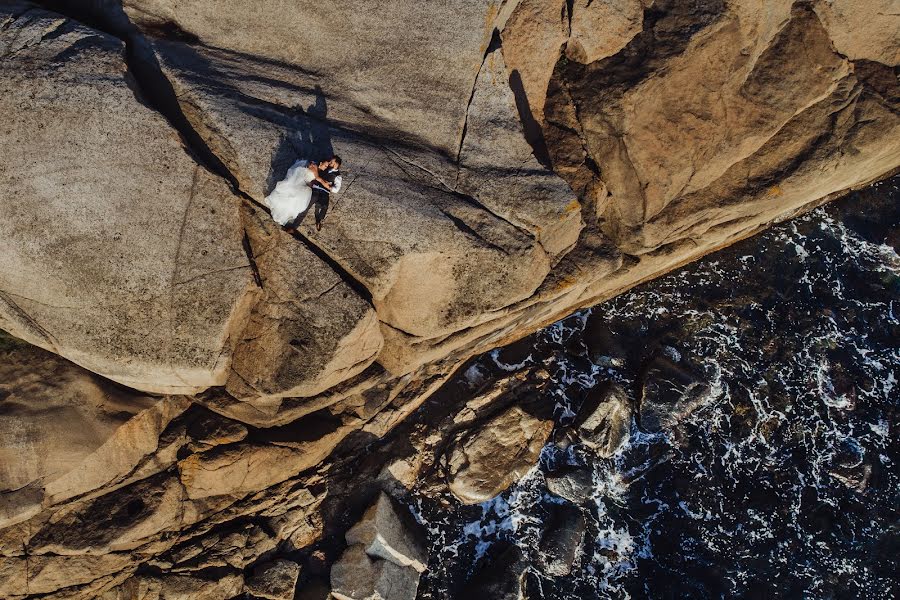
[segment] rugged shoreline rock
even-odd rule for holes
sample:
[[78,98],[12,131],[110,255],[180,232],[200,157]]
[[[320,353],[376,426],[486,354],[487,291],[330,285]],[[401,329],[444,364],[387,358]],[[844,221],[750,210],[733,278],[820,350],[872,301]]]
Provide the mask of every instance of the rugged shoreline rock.
[[[280,3],[146,2],[5,3],[0,11],[0,102],[8,118],[1,127],[0,178],[0,328],[85,368],[18,348],[5,358],[13,368],[0,397],[3,416],[23,424],[0,428],[4,440],[25,436],[0,447],[0,594],[12,597],[233,597],[246,588],[268,593],[265,565],[334,563],[338,547],[314,545],[343,536],[352,525],[335,514],[361,514],[354,476],[391,491],[440,490],[470,504],[490,500],[532,467],[551,432],[548,411],[527,394],[545,378],[537,367],[511,364],[509,377],[444,396],[446,407],[426,403],[465,361],[780,221],[888,175],[900,166],[897,16],[885,11],[859,22],[879,1],[745,4],[662,1],[460,1],[383,9],[334,7],[346,20],[321,19],[330,9],[279,11]],[[348,186],[332,200],[321,232],[306,217],[295,236],[274,227],[259,203],[293,160],[332,152],[346,159]],[[599,456],[609,457],[627,434],[632,407],[603,397],[575,428]],[[640,390],[639,423],[648,430],[668,427],[702,389],[675,400],[656,383]],[[412,583],[419,570],[362,552],[354,560]],[[367,455],[369,447],[402,424],[411,435],[385,455]],[[575,478],[558,486],[559,495],[584,504],[583,483]],[[287,568],[279,581],[323,576]],[[654,372],[675,372],[660,358]],[[62,422],[73,429],[49,439]],[[552,567],[565,572],[568,556]]]

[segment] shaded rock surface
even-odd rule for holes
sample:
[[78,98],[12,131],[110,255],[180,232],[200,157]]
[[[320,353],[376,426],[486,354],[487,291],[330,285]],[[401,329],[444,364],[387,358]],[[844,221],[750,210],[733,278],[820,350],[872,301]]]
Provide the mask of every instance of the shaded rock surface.
[[257,566],[254,570],[254,574],[246,581],[246,590],[254,596],[270,600],[293,600],[295,593],[295,588],[300,572],[300,567],[296,563],[280,559],[273,562]]
[[331,592],[334,597],[343,600],[387,600],[395,598],[399,600],[413,600],[416,596],[420,574],[426,569],[427,555],[422,545],[421,532],[408,516],[401,517],[389,496],[382,492],[357,523],[346,532],[345,537],[348,547],[331,569]]
[[504,548],[495,550],[493,558],[484,560],[477,566],[473,575],[461,590],[460,597],[471,598],[479,600],[495,599],[500,600],[517,600],[533,597],[524,593],[527,589],[526,576],[527,564],[521,551],[516,545],[510,545]]
[[[64,95],[34,95],[32,116],[55,113],[54,123],[84,108],[83,95],[119,99],[88,115],[104,128],[79,128],[77,146],[56,140],[60,126],[29,137],[30,164],[45,156],[77,162],[85,173],[81,191],[72,177],[43,179],[28,175],[28,164],[8,163],[17,174],[6,193],[22,197],[9,219],[7,260],[4,320],[9,330],[116,380],[150,391],[195,391],[225,383],[234,398],[277,421],[282,397],[316,397],[354,378],[375,362],[395,376],[414,373],[439,360],[462,360],[793,214],[888,173],[898,164],[896,101],[896,15],[879,8],[851,10],[847,3],[753,5],[526,1],[498,4],[473,0],[417,8],[406,16],[418,29],[395,33],[389,10],[346,10],[339,34],[321,11],[264,2],[252,10],[235,4],[224,17],[213,3],[198,3],[189,11],[165,0],[144,3],[74,3],[66,10],[129,41],[130,53],[112,36],[18,2],[6,14],[8,101],[28,88],[16,60],[46,71],[45,87],[72,80]],[[323,157],[335,150],[344,156],[349,176],[345,192],[332,199],[321,232],[305,218],[298,239],[258,232],[259,203],[296,157]],[[66,202],[55,239],[79,268],[45,259],[18,224],[37,219],[51,196],[87,202],[98,172],[108,199],[74,215],[78,203]],[[141,148],[134,174],[120,174],[89,157],[124,157],[118,148]],[[132,213],[152,197],[157,229],[137,228]],[[90,280],[96,299],[65,288],[65,281]],[[867,12],[865,43],[847,38]],[[277,38],[304,22],[310,39]],[[12,144],[33,126],[24,120],[7,132]],[[90,230],[99,215],[115,215],[121,227],[104,218],[104,232]],[[116,256],[134,268],[130,272],[103,262]],[[74,319],[95,324],[79,335]],[[34,291],[16,272],[42,284]],[[119,78],[91,78],[105,69]],[[140,251],[152,238],[155,254]],[[171,190],[147,184],[155,177]],[[81,227],[81,241],[66,242]]]
[[410,521],[409,516],[404,520],[398,512],[388,496],[382,492],[374,504],[369,508],[360,521],[349,530],[345,537],[348,545],[361,544],[369,556],[391,561],[400,566],[408,566],[420,573],[426,569],[427,555],[411,524],[404,521]]
[[419,575],[414,569],[397,565],[390,561],[369,557],[362,545],[354,545],[349,547],[333,567],[331,573],[331,595],[339,600],[415,600]]

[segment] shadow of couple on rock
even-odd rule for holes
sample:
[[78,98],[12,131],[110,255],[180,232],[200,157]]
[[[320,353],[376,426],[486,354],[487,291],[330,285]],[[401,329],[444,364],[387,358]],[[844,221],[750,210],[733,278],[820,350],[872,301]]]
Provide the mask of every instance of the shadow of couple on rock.
[[[305,109],[297,105],[293,117],[298,124],[294,132],[283,136],[273,158],[272,167],[267,184],[268,194],[284,176],[289,168],[299,159],[314,161],[326,160],[334,155],[330,129],[327,123],[328,106],[326,96],[318,84],[314,87],[315,101]],[[298,215],[288,227],[295,228],[300,226],[311,208],[314,212],[315,223],[318,229],[324,220],[330,204],[330,194],[319,187],[313,187],[311,206]],[[337,172],[332,172],[324,177],[329,183],[333,183]]]

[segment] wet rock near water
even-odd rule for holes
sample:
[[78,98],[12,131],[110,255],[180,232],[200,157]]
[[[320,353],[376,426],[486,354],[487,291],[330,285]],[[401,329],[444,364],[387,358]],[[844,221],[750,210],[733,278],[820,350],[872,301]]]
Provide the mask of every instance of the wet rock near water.
[[331,569],[331,594],[340,600],[415,600],[420,574],[426,569],[427,555],[422,547],[418,529],[408,516],[404,518],[398,514],[392,500],[386,494],[381,493],[359,522],[348,531],[345,536],[348,547]]
[[580,409],[580,416],[575,422],[582,443],[603,458],[608,458],[614,455],[619,448],[628,441],[631,427],[631,403],[624,389],[616,385],[600,385],[589,390]]
[[584,468],[570,468],[565,470],[554,472],[545,476],[547,488],[551,493],[576,505],[583,504],[590,500],[595,488],[591,470]]
[[495,548],[491,559],[485,560],[475,568],[475,572],[462,589],[458,597],[472,598],[478,600],[496,599],[503,600],[518,600],[523,597],[523,592],[526,586],[526,570],[528,566],[520,549],[514,545],[507,545],[502,548]]
[[494,497],[520,478],[533,466],[553,427],[552,421],[536,419],[518,407],[514,406],[480,427],[477,431],[470,433],[455,445],[448,462],[449,488],[460,501],[471,504],[485,501]]

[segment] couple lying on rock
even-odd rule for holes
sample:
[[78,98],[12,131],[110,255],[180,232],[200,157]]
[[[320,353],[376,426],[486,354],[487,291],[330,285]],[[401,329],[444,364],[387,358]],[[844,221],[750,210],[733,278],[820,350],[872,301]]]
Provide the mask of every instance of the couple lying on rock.
[[[265,205],[270,211],[273,219],[288,230],[295,230],[301,217],[310,207],[314,191],[322,191],[328,194],[338,192],[343,181],[339,171],[342,161],[336,154],[324,161],[297,160],[290,168],[285,177],[264,200]],[[324,214],[324,209],[320,215],[317,205],[316,218],[316,228],[320,230]],[[327,208],[327,194],[324,202]]]

